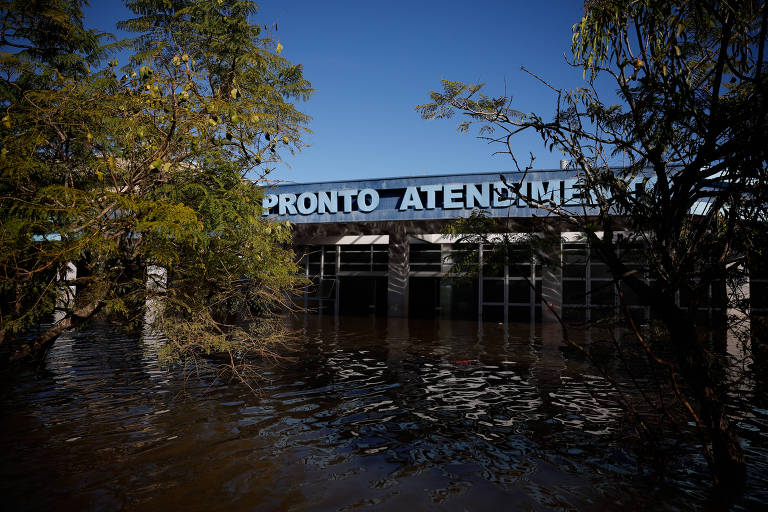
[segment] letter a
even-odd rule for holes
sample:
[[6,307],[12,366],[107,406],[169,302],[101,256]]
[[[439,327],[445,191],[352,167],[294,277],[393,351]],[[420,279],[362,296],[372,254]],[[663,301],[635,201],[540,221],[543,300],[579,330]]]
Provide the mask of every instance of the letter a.
[[423,210],[423,205],[420,197],[418,193],[417,187],[411,186],[406,188],[399,210],[404,211],[412,207],[415,210]]

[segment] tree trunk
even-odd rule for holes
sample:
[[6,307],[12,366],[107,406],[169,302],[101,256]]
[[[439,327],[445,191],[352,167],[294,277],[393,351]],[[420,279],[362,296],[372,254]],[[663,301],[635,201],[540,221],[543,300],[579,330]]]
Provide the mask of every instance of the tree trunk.
[[768,375],[768,315],[753,313],[750,316],[750,341],[754,371],[759,374],[761,378],[765,379]]
[[677,306],[671,294],[659,294],[659,288],[653,289],[635,275],[628,273],[626,267],[613,251],[605,248],[603,240],[596,239],[592,242],[602,250],[603,259],[608,265],[617,280],[627,283],[654,311],[667,327],[669,331],[677,369],[689,385],[700,408],[702,427],[712,444],[712,472],[715,485],[725,488],[741,488],[746,481],[746,465],[738,436],[728,416],[721,398],[718,393],[714,373],[714,362],[708,350],[699,342],[695,324],[686,312]]
[[723,488],[738,489],[744,485],[746,477],[746,465],[739,438],[729,418],[713,376],[714,362],[706,350],[699,342],[694,325],[683,311],[668,308],[662,317],[669,328],[680,374],[686,379],[700,407],[702,424],[711,441],[712,449],[713,477],[716,485]]
[[97,312],[102,307],[102,296],[99,299],[91,302],[80,308],[73,311],[71,315],[64,318],[52,326],[36,338],[30,342],[25,344],[10,354],[10,361],[16,361],[24,359],[31,358],[41,362],[57,338],[68,329],[77,327]]

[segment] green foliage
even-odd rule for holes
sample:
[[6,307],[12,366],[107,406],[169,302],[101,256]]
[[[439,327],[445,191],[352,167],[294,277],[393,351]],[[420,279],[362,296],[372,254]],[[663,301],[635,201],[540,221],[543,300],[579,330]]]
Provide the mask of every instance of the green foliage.
[[[294,106],[313,92],[300,67],[279,56],[277,45],[253,20],[257,6],[251,1],[203,0],[199,1],[128,1],[127,6],[137,15],[120,26],[140,34],[130,43],[135,50],[129,64],[119,71],[116,62],[96,66],[111,48],[101,44],[100,35],[82,28],[80,2],[12,2],[3,14],[6,26],[13,27],[20,51],[2,55],[2,94],[0,212],[0,333],[15,358],[46,348],[19,349],[19,338],[29,327],[47,318],[61,286],[59,274],[69,261],[77,263],[77,299],[65,312],[73,326],[97,312],[123,323],[142,324],[146,299],[162,294],[162,314],[153,319],[171,338],[175,356],[223,350],[239,356],[262,349],[280,334],[269,317],[298,282],[290,248],[290,227],[262,218],[260,182],[283,151],[299,149],[309,119]],[[168,269],[168,284],[155,290],[147,289],[147,268],[153,264]]]
[[[746,262],[753,270],[768,253],[765,234],[768,220],[766,167],[768,163],[768,79],[765,60],[768,35],[768,3],[756,0],[733,2],[690,0],[593,0],[586,2],[583,18],[573,26],[571,65],[584,71],[584,86],[571,90],[559,89],[533,73],[528,73],[554,92],[556,109],[553,118],[513,110],[510,97],[483,95],[482,86],[444,80],[442,92],[431,91],[429,103],[416,107],[424,119],[448,118],[459,112],[466,119],[458,125],[461,132],[478,125],[481,138],[498,145],[512,157],[515,171],[505,177],[511,185],[521,182],[533,166],[534,154],[527,164],[519,162],[510,140],[523,131],[538,134],[550,151],[557,150],[568,157],[584,194],[595,199],[596,205],[588,216],[528,196],[523,199],[584,234],[594,254],[607,263],[618,289],[631,289],[643,303],[652,308],[668,329],[673,362],[657,359],[673,380],[682,375],[691,390],[701,416],[688,409],[704,441],[703,446],[717,482],[737,483],[744,478],[744,462],[738,440],[722,404],[716,369],[725,363],[697,338],[697,298],[711,285],[735,280],[742,272],[737,264]],[[636,273],[621,246],[645,247],[646,277]],[[643,176],[654,176],[655,183],[636,193],[627,191],[629,181]],[[691,310],[680,308],[674,297],[682,292],[694,298]],[[614,233],[627,230],[631,234],[620,243]]]
[[82,22],[82,12],[83,0],[5,0],[2,6],[2,18],[0,24],[2,37],[0,42],[4,48],[1,56],[4,63],[15,67],[20,76],[15,77],[15,85],[22,88],[51,79],[54,72],[64,76],[80,78],[87,76],[92,65],[97,65],[112,47],[103,43],[108,36],[97,31],[85,29]]
[[[483,95],[481,85],[443,81],[443,91],[430,93],[431,102],[416,107],[424,119],[449,118],[458,112],[466,118],[458,126],[462,132],[477,124],[481,138],[500,145],[512,158],[516,169],[505,178],[514,185],[533,167],[533,154],[528,164],[522,163],[509,144],[512,137],[527,130],[537,133],[551,151],[557,149],[567,156],[579,177],[579,185],[598,201],[598,210],[594,218],[581,219],[553,204],[539,204],[548,214],[560,216],[583,230],[602,255],[615,263],[618,276],[623,274],[618,247],[612,244],[611,234],[617,229],[632,229],[650,249],[651,276],[660,287],[653,291],[669,299],[683,288],[695,293],[695,283],[711,279],[725,263],[737,258],[740,249],[764,255],[766,251],[750,241],[760,240],[766,216],[765,170],[768,159],[768,81],[765,74],[766,10],[765,2],[721,2],[641,0],[596,0],[587,2],[583,18],[573,27],[572,65],[585,70],[586,85],[572,90],[559,89],[530,72],[555,94],[556,109],[553,118],[513,110],[511,97]],[[649,172],[655,179],[655,186],[640,194],[627,194],[627,183]],[[616,214],[626,215],[623,226],[616,225]],[[617,95],[605,94],[612,82]],[[605,232],[603,239],[593,236],[596,230]]]
[[541,245],[540,241],[534,236],[530,234],[514,233],[505,219],[494,218],[479,210],[474,210],[469,217],[459,219],[446,225],[443,232],[452,239],[454,246],[451,273],[461,277],[475,277],[480,270],[480,262],[482,261],[482,268],[493,275],[503,275],[505,265],[519,255],[521,247],[532,249]]

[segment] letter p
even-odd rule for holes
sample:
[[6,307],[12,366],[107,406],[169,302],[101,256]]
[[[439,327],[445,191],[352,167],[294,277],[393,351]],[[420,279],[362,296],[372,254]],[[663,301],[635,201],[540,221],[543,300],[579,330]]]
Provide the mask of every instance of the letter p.
[[274,194],[268,194],[263,197],[262,201],[263,215],[266,216],[270,214],[270,208],[277,206],[278,202],[278,196]]

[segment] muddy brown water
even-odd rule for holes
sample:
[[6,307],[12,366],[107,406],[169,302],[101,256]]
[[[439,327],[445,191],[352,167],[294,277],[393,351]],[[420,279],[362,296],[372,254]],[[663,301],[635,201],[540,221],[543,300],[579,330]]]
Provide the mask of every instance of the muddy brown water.
[[637,451],[625,440],[626,422],[609,384],[586,362],[558,346],[555,335],[540,326],[481,324],[470,322],[307,316],[292,321],[298,333],[292,360],[263,365],[259,390],[255,395],[236,383],[215,378],[214,369],[201,366],[196,374],[158,368],[155,357],[157,336],[128,336],[98,329],[67,334],[55,344],[40,374],[17,368],[0,376],[0,485],[6,510],[138,510],[159,511],[272,510],[755,510],[768,509],[768,411],[764,394],[743,382],[733,397],[750,466],[748,488],[738,498],[726,499],[711,489],[704,462],[695,446],[681,446],[663,477],[638,462]]

